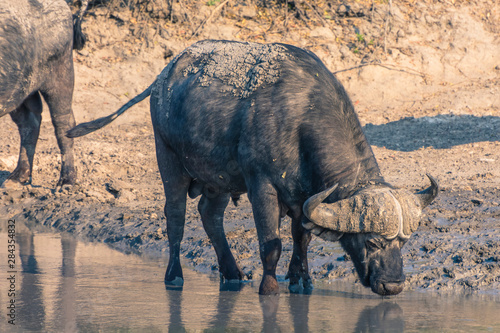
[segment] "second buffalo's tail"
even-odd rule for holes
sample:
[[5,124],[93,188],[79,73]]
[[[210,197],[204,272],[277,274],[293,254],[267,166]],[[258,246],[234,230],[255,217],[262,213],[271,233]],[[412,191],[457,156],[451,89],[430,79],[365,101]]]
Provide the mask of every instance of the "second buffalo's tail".
[[122,114],[128,109],[134,105],[140,102],[150,95],[154,82],[147,89],[132,99],[115,112],[105,117],[100,118],[92,121],[80,124],[67,131],[66,136],[70,138],[78,137],[83,136],[99,129],[109,124],[110,123]]
[[82,31],[81,24],[83,20],[83,16],[88,6],[89,0],[82,0],[81,2],[81,6],[78,12],[74,15],[73,22],[73,37],[74,41],[73,42],[73,48],[77,50],[81,50],[83,48],[86,41],[86,38]]

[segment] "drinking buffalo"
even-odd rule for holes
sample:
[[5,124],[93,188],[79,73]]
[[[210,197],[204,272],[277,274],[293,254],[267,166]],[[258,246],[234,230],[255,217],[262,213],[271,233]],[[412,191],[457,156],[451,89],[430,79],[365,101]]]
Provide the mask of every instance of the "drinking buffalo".
[[307,248],[313,234],[329,241],[339,241],[353,261],[362,283],[381,295],[397,294],[402,291],[404,282],[401,248],[418,226],[422,209],[437,195],[438,185],[430,175],[432,186],[416,194],[394,187],[384,181],[370,146],[365,137],[352,104],[343,87],[316,56],[310,52],[290,45],[245,43],[222,41],[202,41],[191,46],[177,56],[162,72],[151,86],[112,115],[79,126],[68,133],[70,137],[80,136],[102,127],[113,120],[131,106],[150,95],[151,114],[155,137],[157,158],[166,196],[165,210],[170,250],[170,258],[165,277],[166,284],[183,284],[183,278],[179,255],[185,220],[186,194],[193,198],[201,194],[199,209],[204,227],[216,251],[221,275],[228,280],[240,280],[244,276],[231,253],[223,228],[223,215],[230,198],[236,199],[246,191],[252,205],[263,266],[263,276],[259,291],[263,294],[279,293],[275,273],[282,246],[279,233],[281,216],[289,215],[292,220],[293,253],[288,272],[291,291],[312,287],[307,260]]
[[76,173],[73,161],[73,140],[65,136],[65,132],[75,125],[73,113],[71,108],[74,78],[72,52],[73,47],[81,49],[85,40],[80,30],[81,19],[88,0],[83,1],[82,9],[75,18],[75,33],[73,27],[73,19],[70,9],[64,0],[1,0],[0,5],[0,117],[9,114],[18,127],[21,138],[21,145],[17,167],[9,176],[4,184],[30,182],[33,165],[33,160],[41,122],[42,103],[40,93],[48,105],[62,157],[61,173],[58,185],[75,183]]

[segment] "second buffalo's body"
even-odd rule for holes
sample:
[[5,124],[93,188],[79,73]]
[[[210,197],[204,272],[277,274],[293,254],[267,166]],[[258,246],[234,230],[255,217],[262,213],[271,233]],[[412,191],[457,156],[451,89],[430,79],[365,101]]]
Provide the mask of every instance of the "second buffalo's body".
[[151,94],[151,115],[154,129],[158,162],[166,197],[167,232],[170,244],[170,259],[165,278],[166,283],[182,283],[183,279],[179,256],[185,220],[186,198],[201,195],[199,209],[204,227],[217,253],[221,273],[226,280],[241,280],[243,275],[231,253],[223,228],[223,215],[230,198],[236,201],[240,194],[247,192],[252,206],[259,241],[263,272],[260,294],[277,293],[276,268],[281,251],[280,218],[286,215],[292,218],[293,253],[288,273],[291,291],[311,287],[307,261],[307,248],[313,233],[329,241],[339,240],[352,259],[362,283],[381,295],[398,293],[403,289],[404,277],[400,248],[417,226],[422,208],[429,203],[437,193],[437,183],[417,194],[394,188],[385,182],[350,101],[343,87],[314,54],[291,45],[243,43],[220,41],[205,41],[195,44],[178,55],[163,71],[148,89],[113,115],[69,133],[78,136],[101,127],[138,101]]
[[66,2],[62,0],[1,0],[0,5],[0,117],[9,113],[19,130],[21,145],[17,167],[9,176],[4,184],[14,185],[19,183],[23,184],[31,181],[35,150],[41,125],[42,111],[42,96],[48,105],[57,140],[62,156],[61,174],[58,185],[74,184],[76,177],[73,153],[73,141],[65,136],[66,131],[75,125],[72,107],[74,76],[72,48],[82,49],[85,40],[81,28],[81,22],[88,0],[82,1],[82,6],[73,23],[71,11]]

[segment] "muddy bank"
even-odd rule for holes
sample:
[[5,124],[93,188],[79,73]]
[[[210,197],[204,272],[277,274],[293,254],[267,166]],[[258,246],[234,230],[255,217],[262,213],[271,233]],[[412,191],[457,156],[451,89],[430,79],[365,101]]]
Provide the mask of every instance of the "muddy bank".
[[[500,219],[500,206],[497,189],[488,187],[465,189],[445,187],[433,204],[426,209],[422,224],[403,249],[407,290],[427,290],[447,292],[469,291],[496,293],[500,290],[500,231],[497,224]],[[158,179],[147,194],[131,184],[110,177],[104,184],[68,186],[55,190],[41,186],[27,186],[18,190],[2,190],[2,214],[30,224],[41,224],[72,233],[87,240],[103,242],[124,252],[133,252],[155,256],[168,254],[168,243],[165,232],[165,219],[163,215],[163,197]],[[227,236],[234,254],[243,271],[258,282],[262,271],[258,251],[258,243],[249,202],[244,195],[238,207],[229,206],[225,214]],[[344,280],[352,282],[358,281],[352,264],[339,245],[314,238],[309,249],[310,268],[313,279],[325,281]],[[215,253],[203,230],[197,209],[197,200],[189,200],[184,240],[182,247],[183,263],[201,272],[208,273],[218,270]],[[292,250],[290,220],[285,218],[282,225],[283,250],[277,273],[283,278],[286,273]]]
[[[469,291],[497,293],[500,289],[500,134],[499,5],[494,1],[481,0],[472,2],[405,1],[393,2],[392,19],[388,22],[389,5],[370,1],[349,7],[353,13],[365,12],[362,16],[339,12],[340,2],[318,2],[316,12],[329,14],[320,20],[309,10],[310,20],[289,15],[286,26],[276,19],[286,12],[257,7],[253,13],[238,2],[230,3],[192,39],[192,33],[214,8],[202,3],[190,22],[182,19],[163,25],[168,34],[150,32],[152,43],[137,35],[137,19],[125,10],[119,17],[103,7],[92,7],[83,27],[90,39],[87,48],[75,54],[76,78],[74,108],[77,123],[110,113],[148,86],[172,58],[190,44],[204,38],[222,38],[263,42],[284,42],[307,48],[316,53],[339,78],[350,94],[386,180],[397,186],[416,191],[427,186],[426,172],[436,177],[442,188],[437,200],[424,211],[423,223],[403,249],[408,289],[437,290],[445,292]],[[11,189],[0,189],[0,218],[13,218],[71,232],[77,236],[106,243],[121,250],[160,255],[168,252],[163,211],[164,195],[155,159],[154,144],[147,100],[104,129],[75,141],[75,150],[78,172],[78,186],[55,189],[60,167],[60,158],[50,119],[45,111],[35,162],[32,185]],[[244,196],[239,207],[229,206],[225,218],[228,239],[241,268],[258,281],[261,271],[257,240],[250,205]],[[189,200],[183,248],[183,263],[205,273],[217,269],[215,254],[203,230],[196,207],[198,200]],[[337,244],[314,238],[309,250],[310,269],[314,279],[356,281],[352,264]],[[16,166],[19,142],[17,129],[7,116],[0,119],[0,184]],[[284,277],[292,250],[289,219],[285,219],[282,226],[283,250],[277,273]],[[187,1],[185,9],[174,7],[178,12],[187,11],[194,1]],[[369,10],[369,3],[376,3],[376,10]]]

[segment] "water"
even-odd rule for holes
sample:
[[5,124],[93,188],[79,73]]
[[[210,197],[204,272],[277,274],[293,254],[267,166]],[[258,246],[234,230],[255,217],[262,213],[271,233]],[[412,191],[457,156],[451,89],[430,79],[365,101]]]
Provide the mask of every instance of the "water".
[[[500,332],[500,299],[493,295],[455,295],[449,296],[412,292],[404,292],[396,297],[382,298],[357,285],[347,284],[322,285],[317,283],[312,295],[294,295],[287,291],[286,282],[282,282],[282,294],[278,297],[258,296],[258,281],[246,283],[240,291],[220,291],[218,279],[185,269],[185,285],[183,290],[167,290],[162,282],[166,264],[164,258],[145,259],[135,255],[127,255],[111,249],[105,245],[78,241],[70,236],[30,230],[20,224],[16,224],[15,273],[8,266],[8,237],[6,225],[0,225],[0,332],[19,331],[68,332],[144,332],[261,332],[376,332],[455,331],[461,332],[482,331]],[[9,301],[15,299],[15,326],[8,323]],[[15,297],[9,297],[8,292],[12,286],[8,278],[14,273]]]

